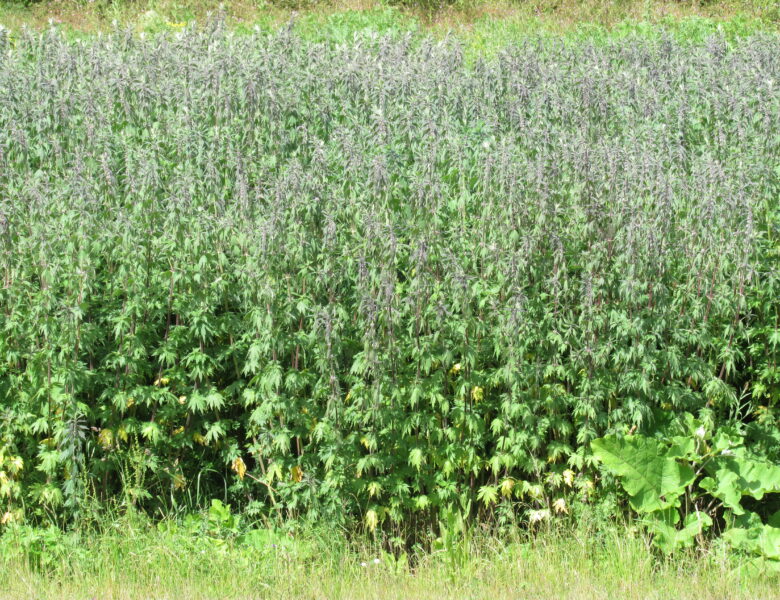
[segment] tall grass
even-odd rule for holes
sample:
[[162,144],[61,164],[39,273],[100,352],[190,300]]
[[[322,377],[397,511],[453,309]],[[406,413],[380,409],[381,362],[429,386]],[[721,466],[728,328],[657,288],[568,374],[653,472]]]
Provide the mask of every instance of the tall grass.
[[575,599],[617,597],[628,599],[753,599],[774,597],[778,578],[754,573],[747,564],[716,552],[705,556],[684,553],[666,561],[651,557],[646,540],[635,531],[619,528],[596,532],[569,524],[565,529],[540,531],[533,535],[502,539],[479,535],[455,547],[431,553],[393,554],[366,539],[349,541],[338,532],[307,530],[293,534],[258,530],[257,541],[225,538],[216,533],[181,531],[168,522],[155,527],[142,521],[124,519],[97,533],[70,534],[70,538],[50,536],[47,547],[26,545],[23,531],[0,538],[0,574],[4,582],[0,597],[17,600],[54,597],[89,600],[142,598],[171,599],[337,598],[354,599],[385,598],[560,598]]

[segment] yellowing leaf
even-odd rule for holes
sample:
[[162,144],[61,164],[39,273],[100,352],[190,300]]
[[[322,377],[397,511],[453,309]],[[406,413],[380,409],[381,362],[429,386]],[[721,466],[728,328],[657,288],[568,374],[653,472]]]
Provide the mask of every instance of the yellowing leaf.
[[515,481],[509,477],[502,482],[500,487],[502,496],[506,497],[510,496],[515,485]]
[[557,498],[553,503],[553,508],[556,513],[561,514],[568,514],[568,509],[564,498]]
[[236,457],[233,461],[231,466],[233,471],[238,475],[239,479],[243,480],[247,469],[245,463],[241,457]]
[[571,469],[567,469],[563,471],[563,479],[566,485],[570,487],[574,484],[573,483],[575,475],[574,471],[570,470]]
[[184,488],[186,484],[186,480],[182,474],[175,474],[173,477],[173,485],[175,489],[180,490]]
[[98,441],[101,446],[104,450],[109,450],[113,444],[114,436],[113,431],[109,429],[104,428],[99,432],[98,437]]
[[457,363],[450,369],[449,373],[451,376],[455,376],[460,372],[462,368],[461,363]]
[[365,522],[368,529],[373,532],[376,528],[378,524],[378,516],[375,510],[371,509],[366,512],[365,518]]
[[291,468],[291,476],[294,482],[298,483],[302,481],[303,476],[303,472],[300,466],[296,465]]
[[192,437],[193,441],[201,445],[207,445],[207,441],[206,439],[202,434],[198,433],[194,433]]
[[369,497],[375,497],[380,494],[382,490],[382,485],[377,482],[372,482],[368,484],[367,489]]
[[475,403],[482,401],[484,397],[484,391],[482,387],[476,386],[472,389],[471,395]]
[[8,463],[9,467],[9,472],[13,475],[15,475],[22,471],[24,466],[24,462],[22,458],[18,456],[9,458]]

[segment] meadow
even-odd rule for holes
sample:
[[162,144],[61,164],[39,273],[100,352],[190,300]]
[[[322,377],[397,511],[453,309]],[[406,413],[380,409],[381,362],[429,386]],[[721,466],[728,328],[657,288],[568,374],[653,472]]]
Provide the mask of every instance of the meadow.
[[766,21],[692,19],[665,24],[633,22],[556,31],[533,21],[472,21],[467,32],[451,35],[405,11],[385,10],[307,15],[284,24],[237,22],[222,12],[196,23],[158,17],[142,26],[104,25],[89,35],[64,26],[0,30],[0,552],[6,597],[505,597],[772,598],[780,565],[780,434],[778,428],[780,317],[780,36]]

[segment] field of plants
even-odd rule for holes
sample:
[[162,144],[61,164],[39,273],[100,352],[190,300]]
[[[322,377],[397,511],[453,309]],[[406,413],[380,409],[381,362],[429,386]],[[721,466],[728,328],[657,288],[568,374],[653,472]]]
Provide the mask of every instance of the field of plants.
[[490,56],[475,56],[456,38],[364,30],[347,40],[311,40],[289,27],[238,34],[215,18],[200,27],[177,27],[146,38],[122,29],[88,39],[70,39],[57,30],[0,33],[0,529],[41,566],[49,535],[101,521],[107,513],[165,520],[166,530],[197,532],[215,552],[236,543],[278,547],[239,524],[325,523],[373,539],[396,570],[417,547],[442,553],[458,567],[460,544],[473,532],[532,532],[588,516],[605,521],[627,514],[659,554],[727,551],[763,571],[780,565],[780,37],[760,32],[735,40],[717,34],[688,42],[663,31],[591,41],[543,36],[521,38]]

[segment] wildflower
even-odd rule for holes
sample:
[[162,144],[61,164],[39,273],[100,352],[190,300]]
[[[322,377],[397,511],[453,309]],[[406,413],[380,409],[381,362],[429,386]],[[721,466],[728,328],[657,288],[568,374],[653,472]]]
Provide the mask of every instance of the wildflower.
[[361,567],[366,567],[368,566],[367,562],[361,562]]
[[374,558],[372,562],[373,562],[373,564],[377,565],[381,563],[381,560],[378,558]]

